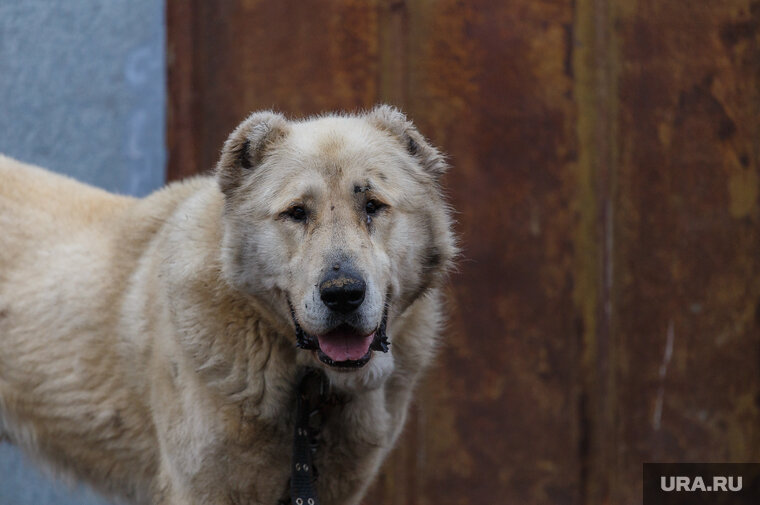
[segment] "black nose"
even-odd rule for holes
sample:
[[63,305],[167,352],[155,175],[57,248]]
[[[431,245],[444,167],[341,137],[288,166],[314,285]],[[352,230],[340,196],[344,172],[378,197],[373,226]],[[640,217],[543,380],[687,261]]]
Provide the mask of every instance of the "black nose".
[[357,309],[362,303],[365,297],[366,285],[363,279],[357,273],[344,269],[330,271],[323,279],[320,285],[320,296],[324,304],[331,310],[341,313],[348,313]]

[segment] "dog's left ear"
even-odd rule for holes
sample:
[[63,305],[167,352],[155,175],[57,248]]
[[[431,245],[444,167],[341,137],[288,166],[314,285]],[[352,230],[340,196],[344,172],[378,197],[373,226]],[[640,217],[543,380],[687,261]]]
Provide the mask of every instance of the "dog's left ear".
[[397,108],[384,104],[377,106],[368,113],[366,117],[377,127],[390,133],[398,138],[408,152],[412,156],[419,162],[423,169],[437,180],[446,172],[448,166],[443,155],[422,136],[412,122]]
[[288,122],[282,114],[269,111],[263,111],[252,114],[233,131],[225,142],[216,170],[216,174],[219,185],[224,193],[228,194],[238,186],[247,173],[256,168],[264,159],[269,149],[287,134],[289,127]]

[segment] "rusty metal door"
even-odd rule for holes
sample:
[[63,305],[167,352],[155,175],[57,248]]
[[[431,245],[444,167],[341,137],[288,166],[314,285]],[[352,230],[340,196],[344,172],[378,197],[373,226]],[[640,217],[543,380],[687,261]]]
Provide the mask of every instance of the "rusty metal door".
[[642,0],[514,0],[509,2],[436,0],[168,1],[170,178],[177,178],[211,169],[227,133],[251,110],[274,108],[293,116],[370,106],[380,101],[398,104],[451,159],[453,168],[446,178],[465,252],[451,285],[447,345],[417,397],[405,434],[366,499],[366,504],[624,504],[641,502],[641,466],[644,461],[747,461],[760,459],[760,167],[760,1],[701,2]]

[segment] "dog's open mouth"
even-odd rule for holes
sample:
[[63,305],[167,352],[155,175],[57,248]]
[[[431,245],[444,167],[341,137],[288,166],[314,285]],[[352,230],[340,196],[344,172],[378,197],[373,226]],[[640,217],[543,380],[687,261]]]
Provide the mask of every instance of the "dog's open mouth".
[[376,331],[364,336],[358,335],[353,328],[346,326],[341,326],[324,335],[320,335],[316,337],[319,348],[316,352],[319,360],[328,365],[342,368],[357,368],[366,364],[371,358],[372,352],[370,348],[375,336]]
[[363,335],[354,328],[348,325],[341,325],[325,334],[314,336],[305,332],[299,324],[291,304],[290,311],[296,330],[297,348],[315,351],[317,358],[323,363],[335,368],[352,369],[361,368],[370,361],[373,351],[388,352],[389,344],[386,334],[387,308],[384,312],[381,323],[376,330],[367,335]]

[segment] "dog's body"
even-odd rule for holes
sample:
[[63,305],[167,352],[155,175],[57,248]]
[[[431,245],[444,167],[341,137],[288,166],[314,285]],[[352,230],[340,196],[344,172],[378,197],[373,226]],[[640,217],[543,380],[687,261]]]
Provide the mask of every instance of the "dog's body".
[[[401,430],[415,382],[432,358],[441,318],[439,286],[455,252],[449,218],[437,181],[444,168],[441,159],[399,112],[384,106],[360,116],[322,118],[296,123],[267,112],[250,117],[228,139],[215,178],[201,177],[172,185],[142,200],[116,196],[0,156],[0,434],[49,466],[84,480],[104,492],[137,503],[196,504],[275,504],[284,496],[289,477],[297,377],[308,367],[323,368],[341,402],[327,416],[317,457],[319,498],[324,505],[357,503]],[[329,272],[362,285],[360,307],[335,306]],[[390,351],[384,354],[367,348],[386,324]],[[296,349],[296,329],[312,340],[314,352]]]

